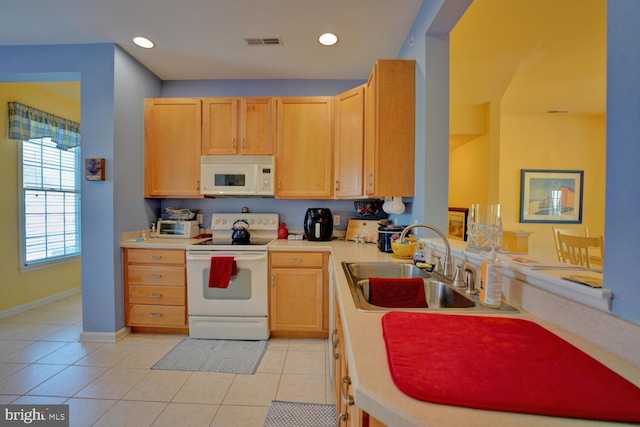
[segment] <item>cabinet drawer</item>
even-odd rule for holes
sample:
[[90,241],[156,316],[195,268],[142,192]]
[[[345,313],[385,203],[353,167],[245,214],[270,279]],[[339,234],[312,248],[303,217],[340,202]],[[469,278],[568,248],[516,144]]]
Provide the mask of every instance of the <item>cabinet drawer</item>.
[[153,264],[185,264],[185,250],[154,249],[128,249],[128,263]]
[[145,305],[129,304],[128,326],[186,326],[186,308],[183,306],[171,306],[149,305]]
[[270,252],[270,263],[271,267],[285,267],[290,268],[295,267],[314,268],[312,267],[322,268],[324,265],[323,260],[324,256],[322,252]]
[[169,305],[184,306],[186,300],[185,287],[161,286],[131,285],[129,288],[129,303],[134,304]]
[[136,284],[170,286],[185,286],[185,267],[181,266],[157,266],[135,265],[128,265],[128,284],[132,285]]

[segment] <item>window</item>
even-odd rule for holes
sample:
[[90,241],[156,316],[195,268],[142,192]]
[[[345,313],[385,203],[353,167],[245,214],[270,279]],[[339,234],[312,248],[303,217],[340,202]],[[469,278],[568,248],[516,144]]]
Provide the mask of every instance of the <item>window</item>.
[[22,211],[20,216],[21,224],[21,270],[28,270],[76,260],[81,255],[80,228],[80,146],[65,150],[60,150],[50,138],[37,138],[21,142],[21,173],[20,194]]

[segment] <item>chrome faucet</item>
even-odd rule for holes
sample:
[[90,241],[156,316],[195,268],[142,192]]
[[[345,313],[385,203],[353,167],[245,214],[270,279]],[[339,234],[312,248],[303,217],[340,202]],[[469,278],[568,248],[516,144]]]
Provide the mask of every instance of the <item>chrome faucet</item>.
[[413,224],[403,229],[400,238],[400,242],[403,242],[409,230],[419,227],[430,229],[437,233],[441,237],[445,244],[446,252],[444,262],[444,268],[443,275],[447,277],[452,277],[453,273],[453,266],[451,258],[451,254],[450,245],[447,238],[441,230],[434,226],[429,224]]

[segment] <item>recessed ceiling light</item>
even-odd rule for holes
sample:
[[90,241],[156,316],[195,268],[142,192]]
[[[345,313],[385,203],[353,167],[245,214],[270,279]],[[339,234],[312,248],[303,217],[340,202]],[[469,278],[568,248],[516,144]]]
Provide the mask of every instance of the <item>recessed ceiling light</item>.
[[331,46],[336,44],[338,40],[338,38],[335,34],[331,33],[323,33],[319,38],[319,42],[323,45],[327,46]]
[[154,47],[154,43],[150,40],[147,38],[139,36],[133,38],[133,42],[140,47],[148,49],[150,49]]

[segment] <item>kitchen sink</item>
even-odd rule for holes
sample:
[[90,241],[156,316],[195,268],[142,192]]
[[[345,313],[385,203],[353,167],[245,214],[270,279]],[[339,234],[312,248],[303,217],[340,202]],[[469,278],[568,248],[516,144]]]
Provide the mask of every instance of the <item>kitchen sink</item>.
[[[426,301],[428,308],[432,309],[445,308],[469,308],[475,306],[475,302],[456,291],[451,287],[440,281],[428,279],[424,280],[424,286]],[[357,286],[365,301],[371,305],[369,295],[369,280],[362,280],[357,282]]]
[[[518,312],[518,310],[503,301],[500,308],[489,308],[479,303],[478,296],[465,293],[464,289],[458,289],[453,286],[450,279],[436,272],[427,272],[412,264],[391,262],[375,263],[357,262],[359,263],[342,262],[354,303],[359,311],[373,312],[378,311],[459,311],[466,312],[470,311],[493,312]],[[428,307],[422,308],[408,308],[394,307],[392,301],[384,306],[374,305],[369,302],[369,278],[423,278],[426,302]]]
[[360,279],[367,279],[371,277],[378,278],[422,278],[426,279],[432,277],[431,273],[425,271],[412,264],[404,263],[346,263],[349,274]]

